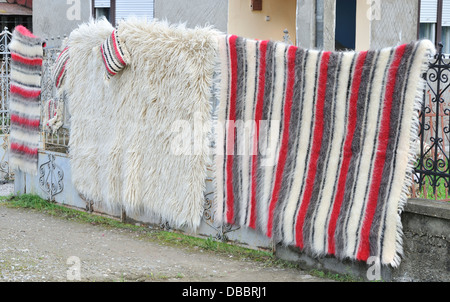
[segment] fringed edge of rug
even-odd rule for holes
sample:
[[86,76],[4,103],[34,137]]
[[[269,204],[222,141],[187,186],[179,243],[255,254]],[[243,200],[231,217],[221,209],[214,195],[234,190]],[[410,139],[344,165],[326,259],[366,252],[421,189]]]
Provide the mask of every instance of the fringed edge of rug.
[[397,224],[395,248],[395,254],[392,260],[389,264],[394,268],[397,268],[400,264],[404,254],[403,247],[403,227],[401,219],[401,215],[408,201],[411,187],[413,183],[413,176],[415,165],[417,142],[419,138],[419,130],[420,126],[419,113],[422,107],[423,101],[423,91],[426,85],[426,81],[422,75],[427,72],[429,64],[429,59],[435,55],[435,49],[431,41],[425,40],[417,42],[425,45],[421,45],[417,46],[425,48],[425,53],[422,58],[421,69],[420,75],[417,83],[413,111],[413,116],[412,125],[410,133],[410,145],[408,155],[408,160],[407,169],[405,175],[405,179],[403,183],[402,190],[398,206],[397,217]]
[[222,224],[223,222],[223,212],[218,213],[219,207],[218,202],[217,176],[216,178],[217,167],[216,162],[217,150],[217,137],[216,133],[219,120],[220,102],[222,84],[222,61],[220,55],[219,43],[219,39],[223,39],[223,35],[218,35],[217,40],[217,47],[214,70],[213,83],[211,91],[211,97],[216,103],[216,107],[212,106],[211,111],[212,115],[211,128],[211,142],[212,146],[210,149],[212,153],[211,160],[211,173],[213,176],[212,180],[213,196],[213,201],[211,207],[211,212],[213,216],[213,221]]

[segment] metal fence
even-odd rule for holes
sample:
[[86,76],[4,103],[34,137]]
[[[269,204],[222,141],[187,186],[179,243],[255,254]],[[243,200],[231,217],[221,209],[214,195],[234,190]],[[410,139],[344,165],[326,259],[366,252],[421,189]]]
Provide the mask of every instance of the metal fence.
[[428,69],[423,75],[426,80],[426,87],[424,87],[423,96],[424,100],[419,118],[420,122],[420,138],[414,176],[415,183],[412,188],[412,197],[450,201],[449,197],[450,175],[449,157],[450,147],[450,71],[450,55],[442,52],[443,45],[440,44],[437,53],[434,58],[430,61]]
[[[51,44],[57,46],[47,47],[44,48],[43,66],[41,85],[41,117],[43,149],[46,150],[62,153],[67,153],[68,148],[70,129],[69,120],[69,113],[66,104],[66,95],[57,91],[55,84],[51,76],[53,66],[61,51],[60,46],[65,37],[58,37],[56,38],[52,38],[52,43],[47,43],[47,45]],[[63,109],[63,126],[56,131],[53,131],[46,126],[46,121],[49,115],[53,116],[56,110],[55,106],[49,104],[59,104]]]
[[0,173],[3,179],[11,179],[14,177],[13,172],[9,167],[8,153],[9,145],[10,121],[9,101],[10,99],[10,66],[11,58],[8,46],[11,40],[12,34],[9,32],[7,26],[0,34],[0,81],[1,91],[0,114],[0,149],[1,153],[0,162]]

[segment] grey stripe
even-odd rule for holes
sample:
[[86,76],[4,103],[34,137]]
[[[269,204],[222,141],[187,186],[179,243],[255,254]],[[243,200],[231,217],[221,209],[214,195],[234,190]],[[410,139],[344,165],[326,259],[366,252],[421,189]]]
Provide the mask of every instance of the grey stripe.
[[36,90],[40,90],[41,88],[41,86],[40,85],[36,85],[26,84],[19,81],[15,78],[11,78],[11,82],[10,83],[15,85],[22,86],[26,88]]
[[[225,41],[227,52],[227,59],[226,61],[227,65],[226,69],[228,73],[226,75],[222,74],[222,77],[227,77],[228,79],[227,83],[228,83],[226,100],[224,120],[224,143],[223,150],[224,154],[223,159],[223,169],[222,173],[224,182],[223,197],[223,203],[222,208],[226,210],[227,193],[227,185],[226,187],[227,179],[226,167],[227,159],[227,127],[228,115],[228,111],[230,92],[230,66],[229,43],[229,35],[226,35]],[[226,211],[222,214],[226,217]]]
[[[313,117],[310,124],[309,129],[311,129],[308,140],[308,146],[306,152],[308,155],[306,159],[305,167],[304,167],[302,183],[299,198],[297,201],[295,213],[293,230],[295,236],[295,232],[297,223],[297,219],[300,206],[301,206],[302,200],[303,191],[305,187],[307,172],[309,165],[308,165],[310,158],[310,154],[312,142],[314,123],[315,121]],[[314,117],[315,113],[317,93],[318,82],[320,67],[320,63],[322,59],[322,52],[320,52],[317,57],[314,76],[315,83],[313,87],[314,91],[312,98],[313,99],[311,116]]]
[[357,96],[356,113],[356,124],[351,144],[352,156],[349,165],[344,190],[344,195],[335,230],[335,241],[336,255],[338,258],[342,258],[345,247],[345,231],[344,227],[347,215],[351,206],[352,197],[354,193],[353,189],[357,178],[357,167],[360,159],[363,140],[363,133],[365,128],[364,124],[367,107],[367,96],[376,66],[376,61],[374,64],[375,52],[373,51],[368,51],[362,68],[361,77],[361,82]]
[[35,104],[37,104],[39,107],[40,100],[40,96],[38,96],[34,98],[29,98],[23,97],[19,94],[11,94],[11,102],[19,103],[25,105],[29,106]]
[[[280,242],[284,233],[282,229],[282,218],[281,216],[286,206],[295,169],[298,150],[298,144],[300,131],[302,108],[302,95],[304,92],[304,88],[305,66],[308,54],[304,49],[298,48],[296,52],[295,67],[295,80],[293,88],[293,95],[291,111],[291,116],[289,126],[289,137],[287,149],[287,156],[282,178],[278,201],[275,210],[273,224],[273,239]],[[280,142],[282,139],[282,133],[279,138]]]
[[[351,192],[348,197],[344,198],[350,198],[348,208],[344,209],[345,213],[342,213],[337,222],[337,241],[344,243],[340,250],[343,253],[346,249],[348,243],[344,240],[348,238],[346,234],[348,227],[348,225],[354,203],[354,193],[356,189],[361,165],[361,160],[362,158],[360,152],[358,154],[357,167],[350,169],[355,170],[356,176],[355,174],[353,185],[351,188]],[[369,90],[366,96],[370,97],[372,93],[373,83],[374,78],[378,67],[379,53],[380,52],[376,52],[376,56],[372,73],[369,86]],[[361,148],[365,141],[365,133],[367,130],[367,123],[369,115],[368,109],[369,109],[368,104],[365,104],[365,115],[363,128],[361,130]],[[352,167],[353,163],[352,161],[349,166]]]
[[[252,103],[253,107],[251,108],[252,112],[252,120],[255,120],[255,111],[257,96],[259,72],[258,74],[259,66],[259,60],[257,59],[259,56],[259,48],[260,42],[257,42],[255,48],[255,66],[249,66],[249,68],[254,68],[255,70],[255,76],[254,80],[255,82],[253,96],[254,99]],[[248,173],[249,184],[248,191],[249,203],[249,207],[246,207],[246,219],[245,224],[248,225],[250,217],[251,211],[249,211],[252,195],[251,197],[252,179],[252,168],[253,156],[249,156],[249,169]],[[251,155],[253,151],[253,144],[251,141],[250,145],[249,149]]]
[[11,68],[13,68],[24,73],[26,73],[30,75],[33,75],[40,76],[42,71],[42,65],[31,65],[22,63],[22,62],[11,60]]
[[[323,186],[328,176],[329,178],[328,171],[328,167],[331,159],[332,160],[330,152],[332,148],[331,142],[335,141],[334,140],[334,131],[331,131],[330,136],[330,143],[325,161],[323,184]],[[340,75],[343,62],[343,56],[342,52],[338,59],[339,61],[337,69],[336,68],[335,85],[333,99],[336,100],[340,85],[339,77],[336,75]],[[330,114],[331,123],[329,127],[332,129],[335,129],[336,115],[336,102],[332,102],[332,108]],[[317,215],[318,214],[314,214],[313,219],[311,233],[311,246],[314,246],[315,225],[316,223]],[[324,193],[323,188],[319,192],[318,200],[322,201],[323,193]],[[318,204],[314,212],[317,213],[320,205]]]
[[[365,208],[367,203],[367,197],[369,192],[370,186],[370,181],[368,181],[366,185],[365,192],[364,197],[365,195],[364,201],[359,218],[357,230],[357,234],[359,234],[362,226],[362,222],[364,217],[363,213],[365,212]],[[392,62],[394,51],[394,49],[391,49],[390,56],[386,65],[383,80],[382,86],[380,87],[385,87],[388,77],[389,66]],[[374,159],[376,154],[378,137],[375,135],[373,143],[373,147],[371,155],[369,171],[373,172]],[[380,104],[377,116],[377,122],[376,129],[379,129],[381,121],[381,115],[383,110],[382,106],[385,95],[385,91],[382,91],[379,102]],[[358,248],[359,243],[357,243],[351,255],[356,255]]]
[[[281,213],[276,213],[274,219],[279,221],[280,226],[280,230],[274,229],[274,233],[273,236],[274,240],[277,240],[277,233],[279,233],[281,238],[283,238],[284,231],[283,228],[282,221],[284,217],[283,214],[285,210],[286,205],[284,205]],[[286,88],[287,76],[287,55],[289,47],[286,47],[284,52],[283,59],[284,73],[279,76],[283,76],[283,88],[282,86],[283,96],[284,96]],[[281,146],[281,140],[280,138],[284,130],[284,123],[281,123],[279,129],[278,138],[276,149],[279,155],[279,150]],[[284,110],[281,110],[280,118],[280,122],[284,120]],[[274,181],[275,179],[275,175],[272,175],[271,183],[273,188]],[[303,75],[303,90],[304,88],[304,73]],[[293,102],[295,102],[295,98],[294,96]],[[300,118],[299,124],[301,124],[301,120]],[[299,99],[300,102],[303,99]],[[295,85],[294,88],[295,90]]]
[[326,175],[324,172],[326,168],[325,164],[331,141],[333,129],[331,124],[333,120],[329,117],[333,115],[333,102],[335,93],[337,76],[336,72],[339,66],[339,53],[333,52],[330,56],[328,65],[327,78],[324,107],[323,111],[324,117],[324,124],[322,136],[321,145],[317,166],[316,175],[313,186],[312,193],[305,218],[303,229],[303,239],[307,250],[311,251],[312,246],[313,224],[314,213],[315,213],[320,202],[319,195]]
[[[345,120],[348,120],[348,114],[349,110],[348,101],[350,96],[351,88],[354,73],[356,58],[357,60],[357,53],[354,53],[351,64],[349,73],[350,73],[347,83],[347,88],[345,112]],[[327,248],[328,240],[328,235],[327,231],[329,227],[329,223],[334,203],[334,199],[330,205],[328,209],[327,218],[327,224],[325,228],[325,235],[323,239],[323,246]],[[338,160],[339,164],[338,165],[338,169],[336,175],[335,174],[336,179],[334,182],[333,191],[332,196],[334,197],[336,193],[338,180],[340,175],[339,171],[342,163],[343,156],[343,152],[340,152]],[[346,136],[346,131],[342,137],[340,145],[339,150],[342,150],[344,145]]]
[[263,189],[265,167],[261,165],[261,159],[266,152],[268,131],[267,123],[272,101],[271,98],[271,92],[273,88],[273,71],[274,49],[274,42],[270,41],[267,44],[265,63],[265,79],[264,84],[263,107],[261,121],[265,121],[260,126],[258,142],[258,152],[256,170],[257,192],[257,197],[256,202],[259,206],[258,207],[256,223],[256,229],[264,233],[267,231],[267,225],[263,225],[261,219],[262,215],[261,211],[265,209],[261,204],[268,204],[270,200],[264,200],[264,187]]
[[113,55],[111,53],[110,44],[108,40],[107,42],[103,44],[104,56],[105,59],[109,68],[116,73],[118,73],[121,69],[122,68],[115,63]]
[[[239,128],[239,124],[235,124],[235,138],[233,164],[232,170],[233,176],[234,211],[235,217],[235,222],[240,221],[240,207],[242,200],[242,156],[240,150],[243,142],[242,135],[245,135],[245,127]],[[245,86],[244,67],[244,63],[243,58],[244,54],[245,42],[241,36],[236,39],[237,74],[236,84],[236,102],[235,123],[243,123],[244,118],[243,109],[245,102],[243,98],[243,87]]]

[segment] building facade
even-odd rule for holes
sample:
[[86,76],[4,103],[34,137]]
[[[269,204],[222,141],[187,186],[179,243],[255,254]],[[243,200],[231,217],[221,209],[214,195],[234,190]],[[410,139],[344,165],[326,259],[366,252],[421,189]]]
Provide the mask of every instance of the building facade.
[[437,43],[443,41],[445,51],[450,52],[450,0],[274,0],[102,0],[32,0],[33,16],[32,28],[36,34],[45,37],[53,37],[67,35],[80,24],[92,18],[105,17],[115,26],[120,20],[135,16],[140,18],[166,20],[172,23],[185,23],[187,27],[203,26],[210,25],[225,33],[238,35],[254,39],[284,40],[301,47],[329,50],[340,50],[351,49],[358,50],[382,48],[410,42],[419,38],[429,38]]

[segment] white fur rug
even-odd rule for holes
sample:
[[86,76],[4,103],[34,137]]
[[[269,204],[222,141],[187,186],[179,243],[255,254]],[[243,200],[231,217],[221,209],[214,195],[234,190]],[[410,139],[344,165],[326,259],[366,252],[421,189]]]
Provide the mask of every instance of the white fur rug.
[[105,19],[84,24],[72,32],[69,38],[70,56],[64,85],[69,93],[69,108],[71,115],[71,127],[70,148],[72,179],[77,190],[88,199],[113,211],[124,209],[129,213],[158,218],[174,227],[186,227],[195,229],[199,226],[203,212],[206,169],[209,160],[207,136],[210,130],[211,109],[210,100],[217,46],[217,33],[210,28],[188,29],[181,25],[176,26],[161,22],[150,23],[136,19],[121,22],[118,27],[118,33],[130,54],[130,63],[118,74],[106,81],[100,46],[112,34],[113,28]]

